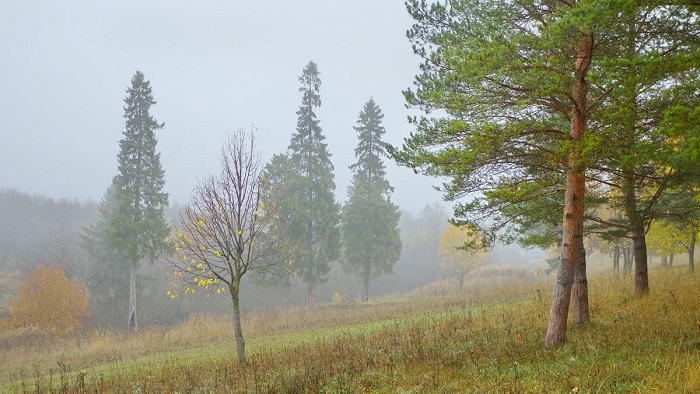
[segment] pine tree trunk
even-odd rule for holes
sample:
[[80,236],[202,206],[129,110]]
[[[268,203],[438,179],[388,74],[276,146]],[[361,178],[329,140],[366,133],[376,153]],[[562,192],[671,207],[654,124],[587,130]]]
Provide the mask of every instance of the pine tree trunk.
[[673,267],[674,255],[675,254],[671,254],[669,258],[669,268],[672,268]]
[[588,87],[585,77],[592,58],[593,46],[593,36],[585,34],[580,37],[575,68],[576,81],[573,87],[573,97],[575,101],[575,105],[572,111],[570,136],[573,143],[569,152],[568,165],[566,171],[566,186],[564,206],[561,261],[553,293],[549,316],[549,323],[544,346],[549,348],[559,346],[565,342],[568,315],[575,270],[579,256],[579,250],[582,243],[582,232],[583,224],[585,183],[584,172],[581,161],[581,148],[578,144],[583,137],[586,130],[586,103]]
[[245,353],[245,341],[243,335],[241,321],[241,315],[239,297],[240,284],[235,281],[229,288],[231,294],[233,307],[233,318],[234,334],[237,354],[238,362],[241,363],[246,363],[247,361]]
[[694,228],[692,229],[693,233],[691,235],[691,239],[689,245],[688,251],[689,259],[689,269],[691,273],[694,273],[694,255],[696,240],[697,234],[697,230],[698,229]]
[[[572,319],[573,323],[580,325],[587,323],[589,320],[589,300],[586,269],[586,254],[583,242],[583,237],[581,237],[579,241],[579,247],[577,263],[575,268],[574,277],[574,281],[572,289],[572,298],[573,302]],[[580,233],[583,233],[582,228]]]
[[649,293],[648,271],[647,264],[647,247],[643,228],[640,228],[633,230],[634,255],[635,269],[635,291],[637,295],[644,295]]
[[368,262],[364,267],[363,278],[363,301],[367,302],[369,297],[369,293],[370,273],[371,267]]
[[620,269],[620,247],[617,245],[614,246],[613,255],[613,272],[615,277],[619,279]]
[[661,268],[665,268],[665,269],[669,268],[668,263],[668,258],[666,255],[662,255],[660,264]]
[[137,320],[136,297],[136,270],[137,272],[136,264],[131,264],[130,267],[129,292],[129,298],[128,321],[128,327],[129,331],[136,331],[138,328]]

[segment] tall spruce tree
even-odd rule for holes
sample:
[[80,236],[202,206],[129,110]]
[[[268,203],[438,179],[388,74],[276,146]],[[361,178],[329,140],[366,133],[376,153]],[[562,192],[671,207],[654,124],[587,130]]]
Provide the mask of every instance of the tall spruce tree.
[[340,252],[339,207],[335,200],[334,193],[336,186],[334,180],[333,167],[322,130],[314,110],[321,105],[319,90],[321,82],[317,65],[311,60],[305,67],[299,79],[301,86],[299,90],[302,94],[302,104],[297,112],[298,118],[296,131],[292,136],[285,162],[288,168],[284,173],[284,192],[277,196],[281,210],[281,218],[287,221],[284,225],[284,235],[288,244],[294,245],[294,266],[297,273],[308,286],[307,302],[312,305],[314,288],[326,280],[331,267],[331,262],[339,257]]
[[164,127],[163,123],[158,123],[149,112],[152,105],[156,103],[153,97],[150,82],[145,80],[143,73],[137,71],[133,77],[124,102],[124,114],[126,125],[120,145],[120,151],[118,155],[118,173],[112,181],[114,206],[105,220],[108,244],[129,264],[129,295],[128,326],[132,331],[137,329],[136,289],[137,269],[143,260],[153,261],[164,246],[169,229],[164,217],[164,209],[168,204],[168,194],[162,191],[165,183],[164,172],[160,160],[160,153],[156,152],[157,139],[154,132]]
[[354,128],[358,134],[359,143],[354,153],[358,161],[349,167],[354,173],[352,184],[349,188],[349,199],[343,208],[342,217],[343,250],[344,258],[342,262],[344,269],[359,277],[363,284],[363,297],[366,302],[369,296],[369,280],[383,273],[389,273],[400,256],[401,248],[401,241],[398,225],[400,214],[398,207],[390,201],[390,195],[393,190],[385,177],[385,166],[381,157],[386,157],[386,145],[381,138],[385,131],[381,123],[383,116],[379,108],[371,98],[365,105]]

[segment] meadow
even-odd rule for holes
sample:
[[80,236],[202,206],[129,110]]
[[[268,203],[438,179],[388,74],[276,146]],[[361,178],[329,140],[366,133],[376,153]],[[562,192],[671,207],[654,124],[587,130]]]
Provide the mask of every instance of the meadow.
[[682,270],[651,271],[651,295],[641,298],[635,297],[632,278],[614,278],[593,275],[590,279],[591,322],[581,327],[569,325],[568,342],[556,351],[543,348],[552,283],[551,279],[525,280],[517,274],[505,277],[489,276],[470,280],[460,292],[451,283],[441,282],[406,294],[384,297],[365,303],[341,303],[246,314],[243,320],[249,363],[237,364],[230,320],[227,316],[195,316],[173,328],[148,327],[131,336],[116,332],[96,332],[58,342],[36,340],[30,332],[0,336],[0,391],[11,393],[485,393],[619,393],[639,392],[688,393],[700,391],[700,279]]

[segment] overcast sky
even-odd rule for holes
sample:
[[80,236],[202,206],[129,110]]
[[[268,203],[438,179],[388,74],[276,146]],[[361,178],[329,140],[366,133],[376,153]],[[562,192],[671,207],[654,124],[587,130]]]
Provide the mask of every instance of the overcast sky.
[[[123,100],[134,71],[141,70],[150,81],[157,103],[151,113],[166,126],[157,134],[170,202],[187,203],[198,180],[219,170],[219,151],[229,132],[254,125],[258,131],[257,139],[265,160],[286,150],[296,125],[296,113],[301,101],[298,79],[306,62],[314,60],[320,69],[322,106],[317,112],[334,161],[338,199],[345,202],[356,143],[355,123],[364,104],[372,96],[385,114],[386,141],[398,145],[411,131],[401,91],[412,85],[419,63],[404,35],[412,22],[401,0],[208,0],[48,1],[26,0],[5,2],[0,20],[0,186],[50,197],[99,201],[117,171],[118,142],[124,129]],[[431,188],[439,181],[418,175],[387,160],[389,182],[396,188],[393,199],[405,210],[418,211],[427,203],[440,201],[440,194]]]

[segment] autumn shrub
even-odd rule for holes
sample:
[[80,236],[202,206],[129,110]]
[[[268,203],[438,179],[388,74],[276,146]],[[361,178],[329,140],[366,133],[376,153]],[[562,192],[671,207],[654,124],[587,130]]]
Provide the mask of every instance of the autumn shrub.
[[20,328],[33,327],[38,332],[44,332],[51,336],[63,336],[81,331],[83,321],[90,316],[88,297],[80,284],[70,281],[66,276],[62,265],[54,265],[50,267],[37,266],[29,275],[26,281],[20,285],[18,297],[10,302],[10,326],[15,329]]

